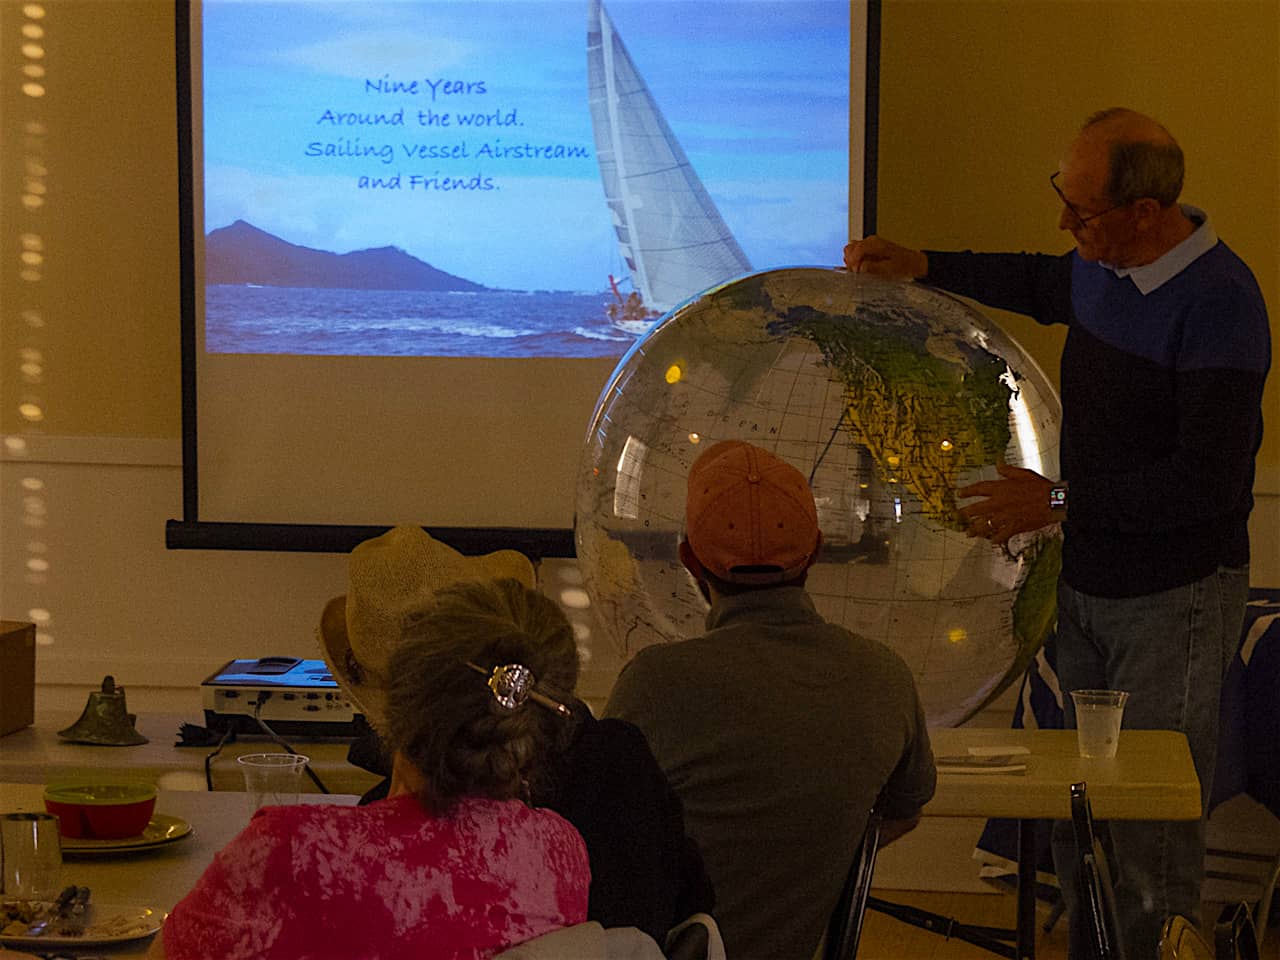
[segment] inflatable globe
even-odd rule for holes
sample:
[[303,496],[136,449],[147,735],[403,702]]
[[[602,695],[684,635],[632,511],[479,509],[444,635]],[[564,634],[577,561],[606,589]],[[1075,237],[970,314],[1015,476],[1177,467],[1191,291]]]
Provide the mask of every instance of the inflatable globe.
[[997,476],[995,464],[1005,462],[1057,478],[1060,403],[1034,360],[991,320],[953,297],[920,285],[819,268],[793,268],[754,274],[711,289],[662,317],[623,357],[601,395],[591,421],[577,484],[575,536],[579,564],[598,624],[625,659],[647,645],[701,635],[708,606],[679,560],[687,471],[700,452],[719,440],[744,439],[784,457],[810,478],[825,543],[806,585],[823,617],[892,647],[913,670],[930,725],[958,725],[988,703],[1025,669],[1053,625],[1061,542],[1056,526],[1022,535],[1003,548],[965,534],[958,517],[957,486]]

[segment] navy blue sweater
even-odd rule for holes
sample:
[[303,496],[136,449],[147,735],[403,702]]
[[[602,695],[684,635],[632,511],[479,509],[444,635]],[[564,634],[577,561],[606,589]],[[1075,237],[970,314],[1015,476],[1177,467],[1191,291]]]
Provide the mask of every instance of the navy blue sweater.
[[1136,597],[1191,583],[1222,566],[1238,566],[1249,562],[1247,519],[1251,509],[1255,457],[1262,438],[1262,392],[1270,361],[1270,331],[1263,297],[1249,268],[1220,241],[1173,277],[1145,296],[1130,279],[1076,255],[943,253],[928,250],[928,283],[997,308],[1025,314],[1044,324],[1064,323],[1070,327],[1061,361],[1061,470],[1070,487],[1068,519],[1064,524],[1063,578],[1077,591],[1104,597]]

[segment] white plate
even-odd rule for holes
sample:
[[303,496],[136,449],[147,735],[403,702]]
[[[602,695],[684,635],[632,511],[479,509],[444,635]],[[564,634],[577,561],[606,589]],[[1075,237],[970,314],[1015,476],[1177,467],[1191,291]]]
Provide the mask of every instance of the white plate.
[[131,942],[153,935],[161,928],[165,914],[151,907],[102,903],[91,903],[88,910],[85,934],[78,936],[63,936],[51,932],[36,936],[0,934],[0,945],[37,948],[44,946],[64,947],[73,946],[99,946]]
[[61,838],[61,848],[64,855],[77,856],[100,855],[141,850],[164,845],[184,838],[192,832],[192,827],[188,822],[180,818],[163,814],[154,814],[142,834],[117,839]]

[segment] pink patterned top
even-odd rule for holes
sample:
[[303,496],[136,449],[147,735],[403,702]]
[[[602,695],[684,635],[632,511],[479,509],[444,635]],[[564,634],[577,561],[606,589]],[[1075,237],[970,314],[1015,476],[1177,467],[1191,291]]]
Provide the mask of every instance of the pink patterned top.
[[402,795],[362,807],[300,805],[263,808],[222,851],[168,918],[162,932],[167,960],[264,960],[268,958],[366,960],[482,960],[514,944],[586,919],[590,873],[585,845],[576,830],[553,811],[530,808],[518,800],[463,799],[448,817],[427,815],[415,797]]

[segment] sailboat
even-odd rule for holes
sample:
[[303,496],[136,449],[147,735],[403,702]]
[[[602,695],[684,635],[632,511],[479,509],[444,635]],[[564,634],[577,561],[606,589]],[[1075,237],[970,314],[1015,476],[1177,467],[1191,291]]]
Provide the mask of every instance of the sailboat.
[[659,109],[601,1],[590,0],[587,35],[588,97],[597,156],[607,204],[622,255],[641,305],[620,303],[611,312],[616,326],[631,333],[644,332],[656,317],[703,290],[752,269]]

